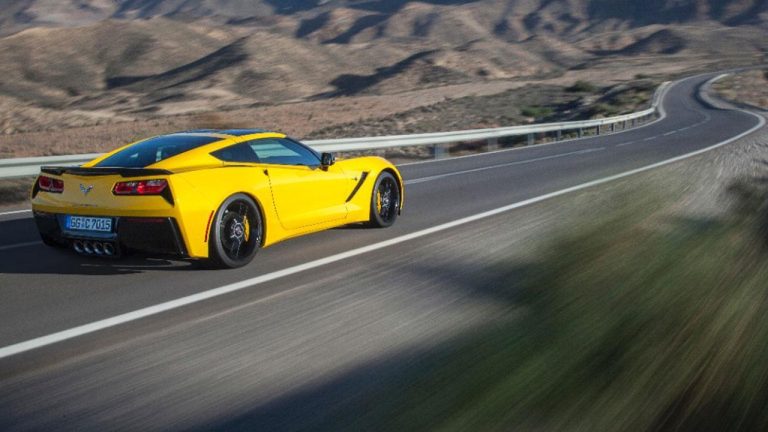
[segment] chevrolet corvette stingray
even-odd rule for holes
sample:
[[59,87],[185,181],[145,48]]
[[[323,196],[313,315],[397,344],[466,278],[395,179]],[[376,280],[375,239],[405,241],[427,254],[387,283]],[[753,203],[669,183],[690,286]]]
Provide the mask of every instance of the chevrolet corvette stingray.
[[403,180],[395,166],[380,157],[360,157],[336,161],[332,153],[320,153],[284,134],[253,129],[213,130],[207,129],[182,132],[148,138],[117,149],[78,167],[42,167],[31,194],[34,217],[43,241],[46,245],[73,249],[77,254],[118,257],[125,254],[168,255],[198,260],[213,267],[234,268],[249,263],[259,249],[289,238],[353,223],[366,223],[373,227],[388,227],[394,223],[402,208],[404,200]]

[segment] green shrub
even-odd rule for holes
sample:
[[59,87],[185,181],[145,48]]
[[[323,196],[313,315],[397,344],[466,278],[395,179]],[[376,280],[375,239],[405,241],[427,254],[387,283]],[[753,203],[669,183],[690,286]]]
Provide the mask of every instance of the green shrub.
[[609,103],[597,103],[593,105],[590,111],[590,117],[609,117],[617,115],[621,112],[616,106],[608,104]]
[[542,118],[552,114],[553,110],[548,107],[535,106],[531,107],[525,107],[521,108],[521,113],[523,116],[537,118]]
[[594,93],[597,91],[597,87],[593,84],[587,81],[579,80],[569,87],[565,89],[570,92],[590,93]]

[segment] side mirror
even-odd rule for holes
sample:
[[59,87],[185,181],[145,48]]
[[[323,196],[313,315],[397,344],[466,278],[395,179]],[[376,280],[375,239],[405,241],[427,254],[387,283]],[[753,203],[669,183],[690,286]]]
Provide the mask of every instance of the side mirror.
[[335,158],[334,154],[325,152],[321,154],[321,163],[323,167],[327,167],[332,166],[335,162]]

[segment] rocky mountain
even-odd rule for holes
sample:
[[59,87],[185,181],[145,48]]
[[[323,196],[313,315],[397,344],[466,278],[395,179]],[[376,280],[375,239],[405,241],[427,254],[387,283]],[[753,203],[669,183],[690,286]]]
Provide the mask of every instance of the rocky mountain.
[[213,0],[1,0],[0,23],[0,105],[49,109],[89,116],[123,118],[213,110],[337,96],[389,94],[429,87],[510,79],[541,79],[591,67],[607,59],[619,65],[624,59],[643,58],[681,59],[697,64],[709,61],[755,62],[768,51],[768,0]]
[[[322,22],[329,13],[339,8],[357,11],[361,15],[377,17],[366,20],[370,24],[379,24],[417,2],[407,0],[4,0],[0,16],[0,28],[6,32],[32,25],[81,25],[105,19],[144,19],[160,17],[186,21],[205,19],[233,24],[264,23],[278,16],[302,16],[317,23]],[[553,31],[574,30],[601,24],[607,21],[616,21],[634,26],[654,24],[684,23],[706,20],[716,21],[728,25],[758,24],[765,22],[768,4],[765,0],[504,0],[422,0],[417,3],[429,6],[465,6],[472,3],[501,12],[496,18],[497,30],[518,26],[531,30],[535,29]]]

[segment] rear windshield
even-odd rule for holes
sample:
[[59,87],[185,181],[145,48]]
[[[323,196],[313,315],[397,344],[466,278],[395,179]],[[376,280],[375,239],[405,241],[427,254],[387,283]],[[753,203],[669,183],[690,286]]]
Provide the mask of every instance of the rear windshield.
[[183,135],[167,135],[148,139],[135,144],[112,155],[95,165],[97,167],[143,168],[176,155],[222,139],[218,137]]

